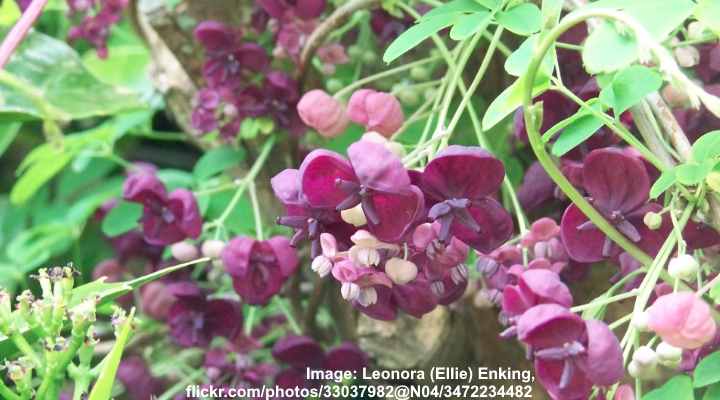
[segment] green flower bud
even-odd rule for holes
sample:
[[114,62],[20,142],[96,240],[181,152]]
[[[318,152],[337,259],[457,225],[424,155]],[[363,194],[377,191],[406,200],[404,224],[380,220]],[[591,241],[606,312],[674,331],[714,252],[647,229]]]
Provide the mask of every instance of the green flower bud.
[[694,279],[699,267],[698,261],[692,256],[688,254],[685,254],[671,259],[668,265],[668,274],[675,279],[688,280]]
[[417,91],[408,87],[403,89],[398,92],[398,98],[403,105],[409,106],[413,106],[417,105],[420,101],[420,96]]
[[658,361],[663,365],[672,368],[676,368],[682,360],[682,349],[671,345],[663,341],[657,346],[656,351],[658,357]]
[[336,78],[330,78],[326,83],[326,89],[331,93],[336,93],[341,90],[344,86],[344,85],[341,80],[340,80]]
[[378,58],[377,53],[371,50],[365,50],[362,55],[362,59],[363,63],[368,64],[373,64],[377,62]]
[[348,47],[347,52],[348,56],[353,59],[358,59],[363,56],[363,51],[361,47],[357,45],[353,45]]
[[425,67],[421,66],[416,66],[410,69],[410,76],[413,80],[418,81],[425,81],[429,79],[431,75],[431,73],[429,69]]
[[644,215],[643,220],[644,223],[649,229],[654,230],[659,229],[662,224],[662,216],[658,213],[653,212],[649,212]]

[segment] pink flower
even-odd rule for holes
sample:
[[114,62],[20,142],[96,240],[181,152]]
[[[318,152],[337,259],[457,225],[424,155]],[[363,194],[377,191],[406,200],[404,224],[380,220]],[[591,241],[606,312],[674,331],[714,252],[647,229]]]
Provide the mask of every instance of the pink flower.
[[710,308],[707,303],[700,299],[692,292],[679,292],[664,295],[658,298],[648,310],[649,316],[648,327],[659,335],[668,344],[685,349],[696,349],[713,339],[716,332],[716,324],[712,317]]
[[349,122],[342,104],[331,96],[319,89],[315,89],[305,93],[298,103],[297,108],[300,117],[305,124],[317,130],[320,135],[329,138],[338,136],[343,133]]
[[404,115],[399,101],[392,94],[366,89],[362,89],[355,92],[351,97],[348,104],[348,114],[351,120],[366,127],[368,130],[378,132],[387,137],[391,136],[394,133],[401,127],[404,121]]
[[614,396],[614,400],[635,400],[634,392],[631,386],[627,384],[622,384],[624,385],[620,385],[616,391]]

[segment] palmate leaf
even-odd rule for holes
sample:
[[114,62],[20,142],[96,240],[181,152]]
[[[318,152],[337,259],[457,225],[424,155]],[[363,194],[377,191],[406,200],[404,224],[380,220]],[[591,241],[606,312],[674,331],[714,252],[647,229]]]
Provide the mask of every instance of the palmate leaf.
[[694,387],[699,388],[720,382],[720,351],[717,351],[703,358],[698,364],[693,373],[694,381]]
[[686,375],[677,375],[658,388],[650,392],[641,399],[646,400],[665,400],[669,399],[678,400],[694,400],[694,396],[692,379]]
[[136,93],[101,82],[85,68],[77,53],[64,42],[38,32],[32,32],[26,37],[5,68],[0,84],[0,119],[44,119],[67,120],[115,114],[126,110],[140,108],[143,104]]

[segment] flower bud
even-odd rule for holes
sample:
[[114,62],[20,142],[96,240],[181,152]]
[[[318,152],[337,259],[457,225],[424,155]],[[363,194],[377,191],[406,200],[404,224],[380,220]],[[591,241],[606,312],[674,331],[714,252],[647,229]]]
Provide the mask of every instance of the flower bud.
[[655,230],[659,229],[662,224],[662,217],[660,214],[653,212],[649,212],[644,215],[643,220],[644,224],[651,230]]
[[707,30],[704,24],[698,21],[692,21],[688,26],[688,39],[692,40],[697,39],[701,39],[706,34]]
[[431,74],[429,69],[425,67],[419,65],[414,67],[410,70],[410,76],[413,80],[418,81],[425,81],[429,79]]
[[633,355],[633,359],[639,366],[644,367],[655,367],[658,361],[658,357],[654,350],[648,346],[641,346],[636,349]]
[[96,317],[96,300],[93,296],[93,298],[87,298],[78,305],[74,307],[71,311],[71,320],[74,328],[84,330],[87,324],[95,321]]
[[363,226],[367,224],[367,220],[362,208],[361,203],[351,208],[343,210],[340,213],[341,219],[345,222],[354,226],[357,227]]
[[671,345],[663,341],[658,345],[656,349],[656,353],[658,357],[658,361],[663,365],[672,368],[676,368],[682,360],[682,349]]
[[349,122],[342,104],[337,100],[322,90],[316,89],[304,94],[297,105],[298,114],[304,123],[318,131],[321,136],[329,138],[338,136],[344,132]]
[[623,384],[618,387],[613,398],[613,400],[635,400],[635,397],[634,392],[631,386],[627,384]]
[[328,275],[332,269],[333,263],[326,256],[320,255],[313,259],[311,265],[311,269],[315,272],[321,277],[324,277]]
[[367,307],[376,303],[378,299],[377,291],[372,287],[368,287],[366,288],[361,288],[357,299],[359,304],[363,306],[363,307]]
[[418,269],[414,263],[410,261],[395,257],[388,260],[385,264],[385,273],[393,282],[399,285],[403,285],[412,281],[417,277]]
[[712,340],[715,336],[717,327],[708,304],[692,292],[677,292],[660,296],[648,310],[649,316],[648,327],[657,334],[667,343],[679,348],[693,350],[701,347]]
[[640,332],[645,332],[649,331],[648,325],[649,315],[647,312],[643,311],[641,312],[635,313],[632,319],[631,323],[636,330]]
[[331,93],[336,93],[341,90],[344,86],[341,80],[335,78],[331,78],[333,79],[329,79],[326,83],[326,86],[327,90]]
[[659,378],[659,372],[657,366],[649,367],[644,366],[640,364],[633,359],[628,366],[628,372],[631,377],[641,380],[654,380]]
[[349,282],[344,282],[341,287],[341,294],[344,299],[348,301],[357,300],[360,295],[360,288],[357,284]]
[[367,64],[374,64],[377,60],[377,55],[374,51],[370,50],[366,50],[362,53],[361,57],[363,62]]
[[218,240],[207,240],[202,243],[201,250],[203,256],[213,258],[219,258],[225,246],[225,242]]
[[678,64],[682,67],[688,68],[693,67],[698,64],[700,56],[699,51],[696,47],[692,46],[675,47],[674,54]]
[[366,127],[369,130],[376,131],[385,136],[388,137],[395,133],[404,123],[404,115],[399,101],[392,94],[366,89],[362,89],[355,92],[351,97],[348,104],[348,115],[351,120]]
[[421,97],[417,90],[413,89],[409,87],[406,87],[401,89],[396,93],[401,103],[407,106],[413,106],[417,105],[420,101]]
[[170,249],[173,257],[177,260],[181,262],[185,262],[190,261],[198,257],[198,251],[196,246],[188,242],[179,242],[172,245]]
[[668,274],[675,279],[687,280],[694,279],[699,268],[699,264],[695,258],[689,254],[685,254],[671,259],[668,266]]

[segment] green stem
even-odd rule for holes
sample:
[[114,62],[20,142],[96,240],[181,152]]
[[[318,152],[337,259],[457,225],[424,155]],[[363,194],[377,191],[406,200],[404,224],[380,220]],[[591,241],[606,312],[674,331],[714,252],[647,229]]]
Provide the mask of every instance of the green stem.
[[20,396],[18,395],[14,392],[8,387],[7,387],[2,379],[0,379],[0,395],[3,399],[12,400],[20,400]]
[[248,313],[245,318],[244,332],[246,336],[250,336],[251,335],[255,317],[257,311],[257,307],[253,306],[249,306]]
[[248,186],[249,186],[250,197],[251,203],[253,210],[253,215],[255,224],[256,232],[256,236],[259,241],[265,240],[261,213],[257,195],[256,187],[254,181],[251,181]]
[[590,309],[594,307],[601,306],[624,300],[630,298],[635,297],[639,294],[638,290],[631,290],[631,291],[613,296],[600,298],[593,301],[592,302],[570,308],[572,312],[581,312],[585,310]]
[[440,56],[433,56],[416,61],[406,64],[368,76],[362,79],[356,81],[335,93],[333,97],[339,99],[345,96],[356,89],[360,88],[365,85],[374,81],[380,79],[409,70],[417,66],[421,66],[438,60]]
[[643,265],[649,265],[653,262],[652,258],[622,234],[599,213],[567,179],[560,170],[547,152],[539,132],[539,120],[533,108],[533,96],[532,89],[540,66],[545,55],[559,36],[576,24],[590,18],[604,15],[596,10],[588,10],[583,12],[572,13],[565,17],[546,35],[536,49],[527,69],[523,82],[524,86],[523,108],[525,123],[529,141],[538,160],[548,174],[558,186],[566,195],[594,224],[599,229],[609,238]]
[[34,363],[36,368],[40,368],[44,365],[41,359],[23,335],[16,331],[15,331],[9,336],[18,349]]
[[284,299],[277,295],[273,297],[273,301],[280,309],[287,319],[290,326],[293,332],[298,335],[302,335],[302,330],[295,317],[287,305]]

